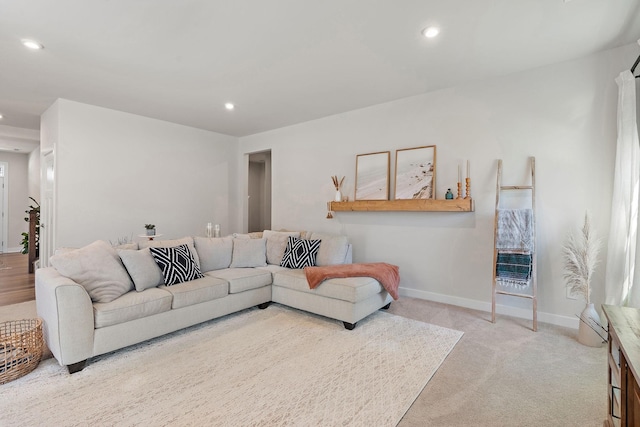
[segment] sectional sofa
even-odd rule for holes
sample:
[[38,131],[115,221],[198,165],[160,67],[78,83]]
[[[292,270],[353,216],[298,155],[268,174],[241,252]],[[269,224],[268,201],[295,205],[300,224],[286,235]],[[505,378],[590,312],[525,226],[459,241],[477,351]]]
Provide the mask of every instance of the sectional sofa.
[[352,277],[327,280],[314,289],[310,289],[303,269],[297,267],[312,258],[318,266],[351,263],[352,249],[345,236],[267,230],[259,236],[230,236],[221,238],[187,237],[175,240],[145,241],[115,248],[105,241],[97,241],[83,248],[59,251],[49,260],[53,266],[36,270],[36,303],[38,315],[42,318],[45,340],[54,357],[72,373],[83,369],[88,359],[190,326],[251,307],[267,308],[271,301],[342,321],[347,329],[353,329],[358,321],[379,309],[387,307],[393,299],[377,280],[369,277]]

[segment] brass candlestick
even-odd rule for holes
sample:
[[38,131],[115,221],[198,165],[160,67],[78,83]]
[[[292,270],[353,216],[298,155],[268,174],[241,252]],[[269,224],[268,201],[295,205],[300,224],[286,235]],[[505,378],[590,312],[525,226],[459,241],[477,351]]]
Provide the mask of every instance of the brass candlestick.
[[466,195],[464,198],[464,199],[468,199],[471,198],[470,188],[471,188],[470,180],[471,182],[470,178],[467,177],[465,180],[466,180]]
[[461,182],[457,182],[457,199],[462,199],[462,186]]

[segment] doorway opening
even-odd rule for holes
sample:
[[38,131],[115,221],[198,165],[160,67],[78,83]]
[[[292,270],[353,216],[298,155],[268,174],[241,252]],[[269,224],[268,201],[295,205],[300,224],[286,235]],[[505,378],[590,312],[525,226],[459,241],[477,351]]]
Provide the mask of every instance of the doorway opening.
[[248,175],[247,179],[248,185],[248,232],[260,232],[264,230],[271,229],[271,150],[249,154]]

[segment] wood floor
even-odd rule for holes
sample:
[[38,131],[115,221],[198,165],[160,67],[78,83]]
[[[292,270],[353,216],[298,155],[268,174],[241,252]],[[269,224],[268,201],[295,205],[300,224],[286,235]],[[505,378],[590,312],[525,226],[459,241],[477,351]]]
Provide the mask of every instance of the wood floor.
[[35,274],[28,274],[28,255],[24,255],[19,253],[0,254],[0,306],[10,305],[35,299]]

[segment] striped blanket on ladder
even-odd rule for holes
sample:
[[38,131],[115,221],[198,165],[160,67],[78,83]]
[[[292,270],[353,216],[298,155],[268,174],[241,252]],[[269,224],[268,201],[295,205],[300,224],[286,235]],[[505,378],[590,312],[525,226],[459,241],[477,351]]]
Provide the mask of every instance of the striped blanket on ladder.
[[534,246],[533,211],[529,209],[517,209],[513,210],[502,209],[498,210],[498,225],[496,243],[497,256],[496,263],[496,280],[498,284],[513,287],[527,287],[530,283],[532,272]]

